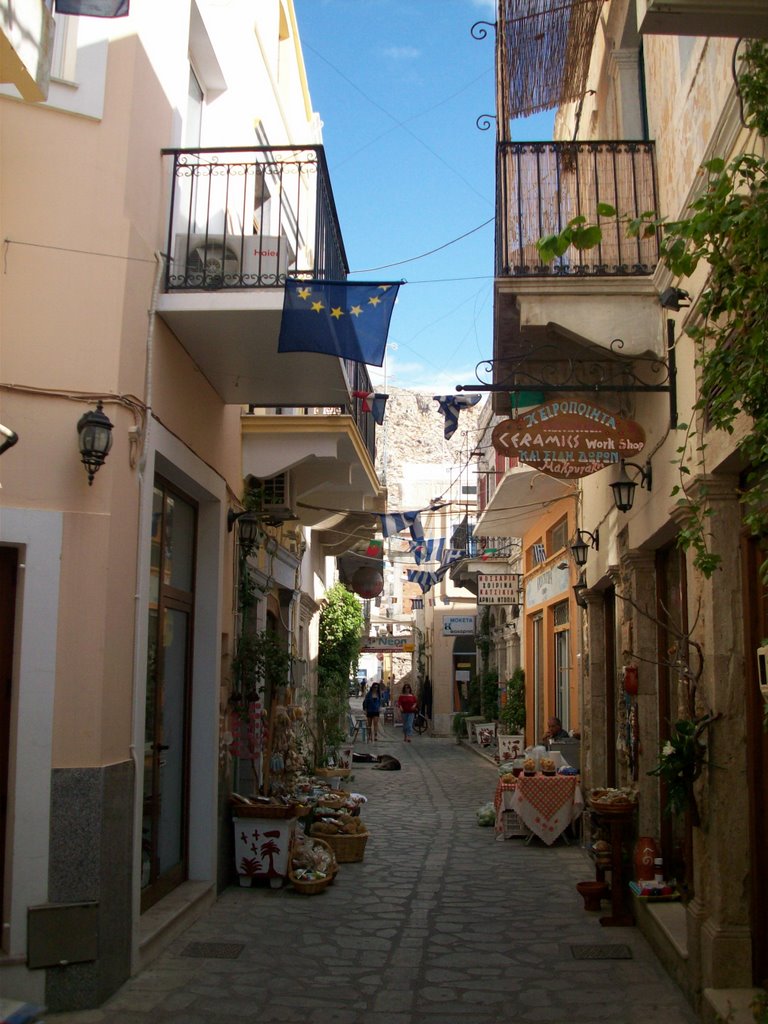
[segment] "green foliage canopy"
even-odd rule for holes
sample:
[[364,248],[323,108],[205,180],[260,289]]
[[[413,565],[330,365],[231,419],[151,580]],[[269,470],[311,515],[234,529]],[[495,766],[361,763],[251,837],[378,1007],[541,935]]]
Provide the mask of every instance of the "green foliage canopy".
[[363,624],[363,613],[360,602],[338,582],[326,593],[324,606],[320,616],[318,667],[318,691],[316,699],[317,750],[316,758],[320,764],[327,754],[338,750],[346,735],[346,713],[348,701],[348,681],[357,664],[360,649]]

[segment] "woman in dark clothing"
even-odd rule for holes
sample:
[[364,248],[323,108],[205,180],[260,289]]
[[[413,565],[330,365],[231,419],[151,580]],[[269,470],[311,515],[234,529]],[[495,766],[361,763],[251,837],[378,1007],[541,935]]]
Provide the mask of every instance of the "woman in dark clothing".
[[378,683],[372,684],[363,701],[363,709],[367,715],[368,732],[368,736],[371,741],[376,741],[378,737],[379,720],[381,707],[381,701],[380,688]]

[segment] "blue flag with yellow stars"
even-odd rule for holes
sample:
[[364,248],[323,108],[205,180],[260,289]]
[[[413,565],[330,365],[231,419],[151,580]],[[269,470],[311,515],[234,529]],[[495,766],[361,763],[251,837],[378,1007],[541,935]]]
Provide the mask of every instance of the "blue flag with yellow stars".
[[112,18],[129,16],[129,0],[55,0],[55,10],[58,14]]
[[284,302],[277,352],[310,352],[326,354],[375,366],[383,366],[390,320],[400,283],[338,282],[286,279]]

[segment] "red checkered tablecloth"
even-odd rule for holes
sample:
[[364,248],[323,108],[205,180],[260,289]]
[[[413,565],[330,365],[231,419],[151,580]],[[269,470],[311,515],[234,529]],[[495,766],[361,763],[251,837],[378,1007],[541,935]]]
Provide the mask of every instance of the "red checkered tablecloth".
[[497,817],[497,832],[503,810],[514,810],[529,829],[549,846],[557,839],[567,826],[581,814],[584,804],[578,778],[574,776],[546,776],[538,774],[534,776],[521,776],[511,781],[498,780],[494,801]]

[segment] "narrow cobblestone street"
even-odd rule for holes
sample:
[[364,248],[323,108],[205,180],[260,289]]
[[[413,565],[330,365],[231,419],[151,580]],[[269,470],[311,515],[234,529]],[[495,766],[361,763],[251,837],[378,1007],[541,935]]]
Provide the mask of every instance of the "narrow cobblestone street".
[[[497,1024],[514,1021],[565,1024],[693,1024],[697,1019],[636,928],[601,928],[597,913],[586,913],[574,884],[591,876],[591,864],[578,844],[496,841],[493,829],[476,825],[476,808],[493,798],[497,774],[495,766],[451,740],[417,737],[407,746],[390,726],[378,743],[365,749],[395,754],[403,763],[401,772],[384,772],[357,765],[350,788],[369,797],[362,813],[371,833],[363,863],[342,864],[335,884],[312,898],[284,889],[232,887],[148,969],[130,981],[101,1010],[47,1015],[45,1020],[59,1024],[207,1024],[301,1022],[321,1024]],[[629,946],[630,959],[575,959],[573,945]],[[192,958],[190,943],[233,943],[244,947],[234,958]]]

